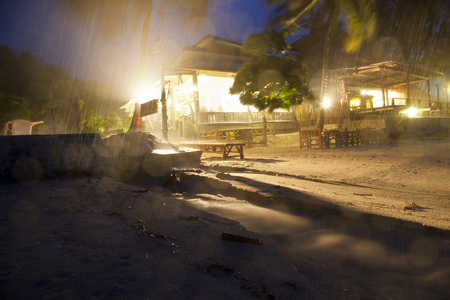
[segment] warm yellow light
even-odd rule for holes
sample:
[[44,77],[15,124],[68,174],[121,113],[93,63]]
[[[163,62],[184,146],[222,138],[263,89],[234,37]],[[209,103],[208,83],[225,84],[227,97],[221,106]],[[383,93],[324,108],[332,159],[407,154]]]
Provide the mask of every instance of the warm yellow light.
[[401,112],[404,114],[408,116],[406,117],[413,118],[418,116],[418,114],[419,110],[415,107],[409,107],[409,108]]
[[160,90],[153,88],[147,86],[140,89],[138,93],[137,91],[135,98],[134,96],[133,100],[136,101],[141,104],[144,103],[145,103],[153,99],[160,98]]
[[325,96],[322,102],[322,106],[325,108],[329,108],[331,106],[331,102],[329,98]]
[[361,106],[361,102],[359,98],[354,98],[350,100],[350,107],[357,107]]
[[198,90],[194,85],[186,83],[179,85],[179,89],[185,92],[186,93],[191,94],[195,91],[199,91]]
[[367,93],[366,89],[362,89],[361,91],[361,95],[366,95]]
[[239,95],[230,95],[229,90],[233,83],[234,79],[229,77],[205,76],[198,76],[199,95],[200,99],[204,99],[200,104],[202,111],[209,112],[221,112],[225,111],[230,112],[249,112],[249,107],[240,103]]

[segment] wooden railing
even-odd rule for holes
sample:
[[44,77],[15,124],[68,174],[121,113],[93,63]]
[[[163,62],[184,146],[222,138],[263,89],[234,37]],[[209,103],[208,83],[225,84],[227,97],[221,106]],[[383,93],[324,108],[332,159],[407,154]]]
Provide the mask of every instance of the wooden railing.
[[233,112],[235,113],[225,112],[203,112],[201,113],[200,114],[200,122],[203,123],[247,123],[252,122],[248,113],[241,113]]
[[[252,113],[242,112],[202,112],[200,115],[200,123],[244,123],[263,122],[263,112],[256,112]],[[290,112],[276,112],[272,113],[267,113],[267,121],[294,121],[294,114]]]
[[[288,112],[275,112],[273,113],[267,113],[267,120],[270,121],[294,121],[294,113]],[[263,122],[263,113],[261,112],[257,113],[253,113],[252,115],[252,118],[254,122]]]
[[406,107],[429,108],[435,110],[439,110],[443,113],[448,113],[448,106],[447,102],[442,100],[440,101],[424,99],[416,99],[396,98],[391,98],[386,100],[385,106],[374,107],[370,104],[371,108],[364,105],[355,106],[351,106],[350,109],[352,111],[377,110],[382,110],[388,108],[402,107]]

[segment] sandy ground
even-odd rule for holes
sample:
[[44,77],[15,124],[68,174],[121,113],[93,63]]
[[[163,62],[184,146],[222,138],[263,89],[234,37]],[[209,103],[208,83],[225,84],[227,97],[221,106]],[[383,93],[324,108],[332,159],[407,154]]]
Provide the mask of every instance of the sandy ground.
[[[5,299],[340,299],[449,299],[448,285],[450,276],[449,208],[450,142],[442,139],[409,140],[385,144],[335,149],[297,149],[297,134],[271,136],[268,147],[245,147],[245,159],[232,158],[222,161],[218,154],[205,154],[200,171],[190,179],[182,176],[170,187],[143,181],[130,184],[115,181],[107,177],[95,178],[64,178],[38,182],[20,182],[0,185],[0,298]],[[279,198],[296,207],[296,202],[333,208],[340,207],[356,212],[387,216],[397,220],[411,221],[420,227],[378,227],[366,218],[350,222],[348,216],[318,217],[317,212],[300,214],[272,205],[254,205],[263,199],[274,201]],[[223,233],[259,239],[262,245],[221,239]],[[427,227],[437,228],[439,232],[427,231]]]
[[[381,144],[344,148],[320,149],[299,149],[297,133],[269,137],[267,146],[246,146],[244,160],[236,156],[222,161],[220,155],[205,152],[200,177],[213,178],[229,185],[216,189],[217,196],[197,194],[196,207],[236,220],[250,230],[263,233],[276,241],[283,253],[299,272],[327,299],[450,299],[448,288],[450,275],[450,189],[448,183],[450,172],[450,140],[438,138],[407,139]],[[259,207],[223,204],[227,201],[238,201],[245,199]],[[231,189],[239,191],[234,193],[226,192]]]
[[[58,179],[36,183],[20,183],[4,185],[0,188],[1,218],[1,253],[0,294],[2,299],[247,299],[251,298],[314,299],[319,295],[283,256],[273,241],[258,234],[249,232],[237,222],[194,209],[157,187],[151,191],[114,181],[108,178],[79,178],[75,179]],[[221,238],[222,232],[262,239],[261,245],[228,241]]]
[[439,138],[408,139],[379,144],[341,148],[319,149],[298,149],[298,133],[270,136],[266,147],[246,145],[244,152],[245,157],[242,161],[235,157],[223,161],[215,154],[204,153],[204,164],[218,169],[223,168],[224,172],[233,173],[233,169],[253,171],[239,174],[258,181],[270,183],[274,185],[288,187],[317,197],[329,203],[339,205],[350,209],[392,217],[415,222],[428,226],[450,230],[450,139]]

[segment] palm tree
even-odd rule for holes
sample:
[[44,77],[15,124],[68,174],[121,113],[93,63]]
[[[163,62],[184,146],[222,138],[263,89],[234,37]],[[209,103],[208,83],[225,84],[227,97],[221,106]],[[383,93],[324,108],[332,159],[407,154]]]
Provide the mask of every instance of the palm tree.
[[383,49],[387,56],[392,55],[393,51],[396,55],[398,60],[408,65],[431,69],[436,69],[444,72],[450,67],[450,59],[448,54],[450,50],[450,41],[448,37],[450,33],[450,1],[446,0],[391,0],[387,1],[377,1],[375,8],[379,16],[378,36],[389,42],[390,47]]
[[[108,39],[117,36],[122,27],[129,25],[129,30],[131,34],[136,34],[141,31],[141,43],[139,65],[139,80],[142,85],[147,82],[146,69],[149,52],[150,48],[148,44],[150,33],[153,4],[153,0],[116,0],[112,1],[72,0],[65,0],[62,5],[66,10],[97,28],[101,36]],[[177,20],[181,27],[190,26],[197,30],[201,25],[206,16],[208,9],[208,0],[166,0],[161,4],[166,8],[179,8],[182,12],[177,16]],[[129,131],[142,131],[140,112],[140,104],[136,103],[133,119]],[[163,91],[161,97],[163,108],[163,138],[167,140],[167,115],[164,116],[166,102]],[[194,18],[201,22],[191,22]],[[162,78],[161,85],[164,90],[164,83]]]
[[[372,0],[266,0],[269,6],[276,6],[272,16],[271,24],[275,26],[281,26],[282,28],[297,27],[297,32],[305,26],[309,22],[313,21],[314,17],[320,20],[326,20],[325,29],[325,38],[323,51],[322,74],[320,98],[322,103],[317,124],[317,128],[323,129],[324,121],[324,109],[323,105],[328,93],[328,64],[330,57],[330,46],[335,26],[342,16],[344,17],[347,27],[347,32],[346,51],[352,52],[358,49],[362,43],[374,35],[376,19],[372,7]],[[315,10],[320,12],[314,15]]]

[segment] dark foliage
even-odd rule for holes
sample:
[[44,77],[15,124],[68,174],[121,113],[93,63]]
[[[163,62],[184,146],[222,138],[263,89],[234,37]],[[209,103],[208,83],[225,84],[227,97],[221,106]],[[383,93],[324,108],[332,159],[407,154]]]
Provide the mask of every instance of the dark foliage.
[[233,85],[230,89],[230,93],[239,95],[241,103],[245,105],[252,105],[261,110],[267,109],[271,111],[278,108],[282,108],[289,109],[292,105],[301,103],[305,99],[313,99],[308,87],[309,74],[304,64],[299,61],[293,53],[289,52],[290,47],[286,40],[286,32],[277,33],[271,30],[266,30],[259,34],[249,36],[246,41],[243,48],[244,53],[252,55],[250,59],[237,73]]
[[[91,81],[83,81],[74,79],[61,67],[44,64],[41,59],[30,52],[17,54],[7,46],[0,46],[0,124],[16,119],[24,119],[30,121],[44,121],[44,125],[39,125],[39,133],[77,133],[81,131],[81,123],[86,124],[86,130],[97,133],[99,129],[92,124],[91,119],[100,120],[107,127],[120,127],[117,114],[111,114],[120,106],[120,100],[110,93],[110,88]],[[108,121],[110,114],[113,119]]]

